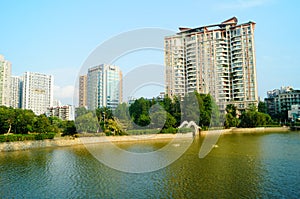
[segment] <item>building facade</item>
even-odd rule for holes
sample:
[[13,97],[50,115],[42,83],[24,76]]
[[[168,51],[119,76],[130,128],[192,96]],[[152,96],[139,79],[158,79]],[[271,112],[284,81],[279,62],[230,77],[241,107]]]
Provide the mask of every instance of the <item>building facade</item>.
[[21,77],[17,76],[11,76],[10,87],[10,106],[14,108],[21,108],[22,106],[21,101],[22,103],[22,84],[23,82]]
[[115,109],[122,100],[122,72],[118,66],[109,65],[105,64],[102,64],[88,69],[87,80],[87,105],[88,109],[93,110],[100,107],[107,107],[113,109]]
[[265,98],[265,102],[267,107],[268,113],[271,117],[280,119],[285,120],[289,119],[288,118],[288,112],[292,110],[292,106],[295,105],[300,105],[300,90],[296,90],[289,86],[287,87],[281,87],[280,89],[276,89],[267,92],[267,98]]
[[291,121],[300,121],[300,104],[295,104],[297,105],[291,105],[291,110],[288,111],[288,119]]
[[0,55],[0,105],[9,106],[10,106],[10,94],[11,72],[11,64],[9,61],[5,60],[4,56]]
[[49,75],[31,72],[26,72],[23,77],[22,94],[22,108],[25,109],[29,109],[33,111],[34,113],[38,115],[46,113],[47,109],[47,108],[52,107],[53,99],[53,76]]
[[87,107],[87,75],[83,75],[79,77],[79,107]]
[[51,107],[47,108],[47,112],[46,115],[48,116],[57,117],[63,120],[69,120],[67,121],[74,120],[74,111],[72,106],[70,105],[66,105],[64,106],[59,106]]
[[196,91],[200,93],[211,94],[214,98],[221,109],[224,110],[227,104],[235,104],[238,109],[244,109],[251,104],[258,104],[256,76],[256,63],[255,56],[254,35],[255,23],[251,21],[247,23],[239,24],[237,18],[234,17],[219,24],[213,25],[209,25],[196,28],[179,28],[180,32],[175,35],[165,37],[165,41],[164,45],[165,51],[165,70],[166,92],[170,97],[175,96],[183,96],[187,93]]

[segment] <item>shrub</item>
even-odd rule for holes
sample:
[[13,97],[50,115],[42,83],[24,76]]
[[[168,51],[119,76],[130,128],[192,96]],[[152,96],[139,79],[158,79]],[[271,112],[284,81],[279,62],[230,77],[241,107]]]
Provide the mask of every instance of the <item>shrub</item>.
[[42,133],[40,134],[16,134],[4,135],[0,135],[0,142],[11,142],[18,141],[35,140],[40,140],[49,139],[53,139],[55,135],[55,133]]
[[177,133],[178,129],[177,129],[173,127],[169,127],[171,128],[163,129],[162,128],[161,133],[164,134],[173,134]]

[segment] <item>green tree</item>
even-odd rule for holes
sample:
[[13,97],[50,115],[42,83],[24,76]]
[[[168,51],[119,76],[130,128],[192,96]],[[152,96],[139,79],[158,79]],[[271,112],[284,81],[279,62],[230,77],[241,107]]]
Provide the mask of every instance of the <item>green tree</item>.
[[121,126],[116,120],[112,119],[108,119],[107,124],[107,130],[108,130],[114,135],[123,135],[125,134]]
[[230,104],[229,103],[226,107],[226,112],[224,124],[225,128],[236,127],[237,127],[239,123],[239,119],[237,117],[237,110],[235,106],[236,105]]
[[12,131],[13,124],[15,120],[15,113],[13,109],[4,106],[0,106],[0,134],[9,133]]
[[29,110],[15,109],[16,115],[15,114],[16,118],[14,124],[13,131],[14,129],[14,133],[21,134],[26,134],[30,132],[34,132],[34,124],[37,119],[37,117],[33,112],[32,110]]
[[62,135],[64,136],[69,135],[73,135],[77,133],[76,127],[75,126],[75,122],[73,121],[65,121],[64,124],[64,128],[63,133]]
[[151,105],[151,103],[150,101],[143,98],[136,99],[134,103],[130,105],[129,110],[130,115],[135,124],[141,127],[146,126],[150,124],[149,110]]
[[235,105],[233,104],[229,104],[227,105],[225,110],[227,114],[231,114],[233,117],[237,117],[237,109]]
[[158,128],[162,129],[165,124],[167,118],[166,114],[168,113],[166,111],[160,110],[161,111],[157,111],[152,114],[150,114],[151,124],[151,128]]
[[99,123],[102,130],[105,131],[107,124],[109,119],[113,119],[113,115],[112,110],[106,107],[103,107],[96,109],[96,115]]
[[181,112],[180,99],[176,96],[173,97],[172,111],[169,113],[175,118],[176,122],[175,126],[178,127],[181,123]]
[[248,111],[243,112],[240,118],[240,122],[239,127],[250,128],[261,126],[264,126],[272,123],[271,117],[267,114],[255,111],[252,109],[246,110]]
[[184,98],[182,104],[182,117],[183,121],[194,121],[197,123],[199,123],[199,117],[200,113],[198,101],[197,97],[197,93],[196,92],[194,93],[188,93]]
[[51,127],[49,119],[43,114],[38,116],[37,117],[34,123],[34,132],[41,133],[45,133],[50,132],[52,128]]
[[84,115],[88,113],[89,112],[91,112],[84,107],[79,107],[75,109],[75,116],[78,117],[82,115]]
[[177,121],[176,121],[175,117],[174,117],[169,113],[166,114],[167,118],[166,116],[166,121],[164,125],[164,129],[173,128],[177,127],[176,124]]
[[119,104],[115,110],[114,113],[115,120],[116,119],[116,117],[123,129],[130,129],[132,128],[132,124],[129,112],[129,108],[126,103],[121,103],[123,104]]
[[150,124],[151,120],[149,116],[150,115],[142,114],[141,114],[138,119],[137,122],[137,123],[140,127],[144,127]]
[[82,133],[94,133],[99,131],[100,127],[98,121],[97,116],[91,112],[89,112],[85,114],[75,118],[75,125],[77,129],[77,132]]
[[267,114],[267,107],[265,102],[261,102],[261,100],[258,104],[258,112],[264,113]]

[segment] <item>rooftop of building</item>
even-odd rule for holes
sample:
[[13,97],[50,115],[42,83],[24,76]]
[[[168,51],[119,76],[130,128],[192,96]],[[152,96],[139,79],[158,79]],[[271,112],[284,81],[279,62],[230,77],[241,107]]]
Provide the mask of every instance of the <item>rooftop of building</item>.
[[229,25],[233,27],[244,25],[253,24],[255,24],[255,22],[250,21],[246,23],[238,24],[238,19],[236,17],[232,17],[232,18],[226,20],[218,24],[215,24],[203,26],[195,28],[179,27],[180,32],[176,34],[187,34],[197,32],[201,32],[214,30],[219,29],[225,29],[225,27]]
[[296,94],[300,93],[300,89],[294,89],[293,87],[289,86],[283,86],[279,89],[275,89],[271,91],[268,91],[267,94],[268,98],[270,98],[285,94],[291,94],[298,93]]

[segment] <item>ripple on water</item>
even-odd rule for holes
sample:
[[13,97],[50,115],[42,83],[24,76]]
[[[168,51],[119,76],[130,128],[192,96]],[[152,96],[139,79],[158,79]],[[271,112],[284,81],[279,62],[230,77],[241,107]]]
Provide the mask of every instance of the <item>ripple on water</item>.
[[[202,159],[197,158],[202,140],[196,140],[184,155],[175,162],[167,167],[154,172],[139,174],[132,174],[117,171],[100,163],[82,146],[46,149],[41,149],[4,153],[0,153],[0,198],[41,198],[41,196],[48,198],[200,198],[275,198],[295,198],[300,195],[300,134],[284,134],[244,135],[237,136],[233,135],[222,136],[217,143],[218,148],[214,148],[208,156]],[[143,144],[122,144],[123,148],[137,152],[142,152],[159,148],[165,144],[150,142]],[[106,145],[100,145],[99,150]]]

